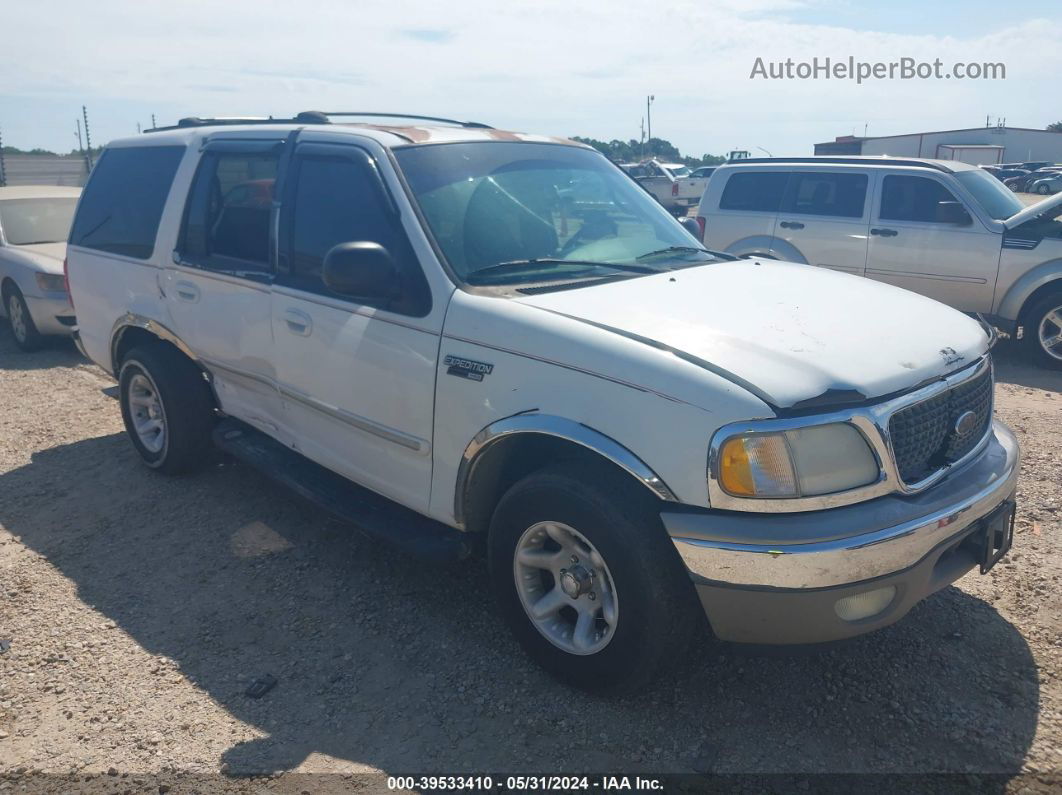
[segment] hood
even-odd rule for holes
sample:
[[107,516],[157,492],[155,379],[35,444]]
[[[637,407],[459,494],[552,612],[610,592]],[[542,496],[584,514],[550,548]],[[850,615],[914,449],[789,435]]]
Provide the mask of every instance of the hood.
[[908,390],[971,364],[988,350],[988,336],[977,321],[940,303],[911,292],[863,278],[793,263],[744,260],[714,264],[591,287],[516,299],[523,303],[588,323],[680,357],[723,376],[777,408],[800,408],[861,401]]
[[22,259],[42,271],[52,273],[62,273],[62,266],[66,253],[66,242],[51,243],[28,245],[10,245],[7,250],[20,254]]
[[1029,206],[1003,221],[1005,229],[1011,230],[1041,216],[1049,218],[1059,215],[1062,211],[1062,191]]

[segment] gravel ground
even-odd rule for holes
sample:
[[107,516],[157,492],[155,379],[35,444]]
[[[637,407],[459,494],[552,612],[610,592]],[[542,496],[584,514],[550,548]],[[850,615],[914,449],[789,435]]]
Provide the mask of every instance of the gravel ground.
[[[761,656],[703,639],[670,678],[635,698],[607,701],[564,689],[527,661],[493,611],[480,561],[438,570],[407,559],[287,496],[253,471],[225,462],[193,477],[171,479],[147,471],[124,436],[111,380],[64,343],[30,356],[16,352],[5,327],[0,338],[0,638],[12,641],[0,658],[0,789],[59,788],[55,774],[102,791],[144,791],[176,776],[176,791],[202,773],[210,788],[322,790],[326,780],[382,788],[357,774],[586,771],[676,773],[958,772],[999,774],[1010,791],[1045,791],[1062,785],[1062,550],[1062,374],[1036,369],[1008,342],[997,348],[997,413],[1017,431],[1024,449],[1015,551],[986,578],[972,573],[920,605],[900,624],[829,650]],[[251,680],[266,673],[277,677],[277,687],[257,701],[243,694]],[[340,773],[307,787],[298,773]]]

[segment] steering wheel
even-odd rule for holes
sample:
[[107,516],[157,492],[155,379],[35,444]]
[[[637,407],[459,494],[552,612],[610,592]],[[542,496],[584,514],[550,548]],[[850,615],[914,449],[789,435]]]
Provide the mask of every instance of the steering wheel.
[[565,258],[581,244],[585,242],[618,236],[618,225],[606,213],[599,211],[593,211],[587,213],[581,226],[562,247],[559,252],[560,258]]

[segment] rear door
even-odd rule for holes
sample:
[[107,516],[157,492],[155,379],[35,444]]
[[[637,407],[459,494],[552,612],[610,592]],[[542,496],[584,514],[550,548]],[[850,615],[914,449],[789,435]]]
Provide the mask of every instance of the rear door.
[[224,139],[207,144],[195,174],[188,197],[177,247],[164,275],[164,290],[177,335],[198,355],[214,376],[215,389],[224,411],[275,436],[282,435],[283,421],[273,364],[270,287],[273,280],[270,233],[276,183],[283,146],[283,140],[240,140]]
[[[743,256],[770,253],[778,213],[788,180],[788,172],[779,170],[757,170],[740,168],[716,173],[709,185],[710,189],[725,174],[725,183],[719,192],[716,206],[701,206],[699,214],[707,218],[704,242],[707,247]],[[711,189],[706,197],[711,202],[715,201]]]
[[[272,321],[278,382],[283,401],[302,453],[327,467],[412,508],[427,510],[430,491],[435,372],[443,317],[442,306],[432,312],[431,295],[396,205],[381,177],[382,164],[360,145],[306,142],[297,145],[286,185],[280,227],[280,268],[272,295]],[[331,292],[321,279],[324,256],[337,244],[358,241],[377,242],[389,251],[399,271],[400,296],[384,302],[363,301]]]
[[775,228],[771,253],[781,259],[805,261],[809,264],[863,276],[866,262],[870,209],[869,188],[872,178],[869,173],[835,169],[831,170],[800,170],[791,174]]
[[[877,192],[871,221],[866,270],[866,276],[917,292],[966,312],[991,312],[1000,253],[1000,236],[981,222],[937,174],[916,175],[900,172],[886,173]],[[965,209],[965,217],[960,223],[948,222],[944,215],[956,211],[956,206]]]

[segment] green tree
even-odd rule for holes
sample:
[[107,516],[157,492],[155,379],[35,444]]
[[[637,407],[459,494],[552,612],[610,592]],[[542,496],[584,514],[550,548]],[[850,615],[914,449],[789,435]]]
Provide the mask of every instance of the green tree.
[[1062,132],[1062,121],[1058,121],[1048,125],[1046,129],[1053,132]]

